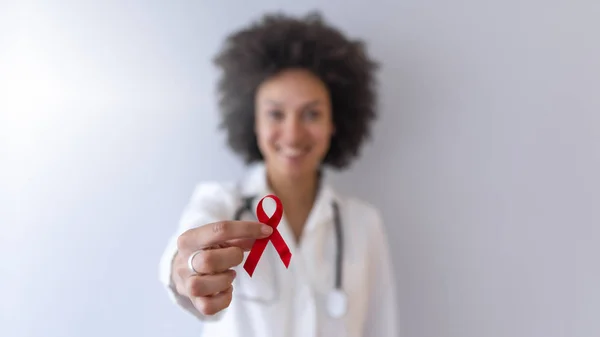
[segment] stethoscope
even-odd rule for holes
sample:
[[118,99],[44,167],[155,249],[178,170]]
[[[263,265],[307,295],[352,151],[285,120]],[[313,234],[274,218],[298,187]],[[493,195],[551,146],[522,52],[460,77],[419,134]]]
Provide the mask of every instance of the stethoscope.
[[[330,316],[336,318],[342,317],[346,313],[348,304],[347,301],[347,296],[343,290],[342,285],[343,252],[344,251],[343,247],[342,226],[338,203],[334,201],[332,203],[332,207],[334,215],[334,220],[336,247],[335,266],[335,287],[328,294],[326,299],[327,310]],[[244,212],[252,213],[252,205],[255,197],[245,197],[242,204],[235,212],[235,220],[239,222]],[[279,290],[277,281],[274,285],[278,292]]]

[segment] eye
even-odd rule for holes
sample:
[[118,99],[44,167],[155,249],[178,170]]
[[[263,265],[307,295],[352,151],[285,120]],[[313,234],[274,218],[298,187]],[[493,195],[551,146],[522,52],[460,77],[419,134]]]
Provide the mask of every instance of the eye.
[[317,110],[306,110],[303,115],[304,119],[311,121],[314,121],[319,119],[321,115],[321,112]]
[[283,119],[284,115],[282,111],[280,110],[270,110],[268,113],[268,117],[272,120],[279,121]]

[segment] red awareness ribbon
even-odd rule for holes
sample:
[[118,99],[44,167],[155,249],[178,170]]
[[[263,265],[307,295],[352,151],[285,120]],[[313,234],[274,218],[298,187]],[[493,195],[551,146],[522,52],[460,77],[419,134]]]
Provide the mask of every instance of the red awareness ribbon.
[[[274,195],[267,195],[261,199],[257,206],[257,217],[259,222],[269,225],[273,228],[273,232],[269,237],[261,239],[257,239],[254,243],[244,265],[244,268],[251,277],[269,241],[273,244],[286,268],[288,268],[292,255],[286,243],[277,229],[277,227],[281,220],[283,213],[283,207],[279,198]],[[271,217],[267,216],[262,206],[263,201],[267,198],[272,198],[276,203],[276,209],[274,213]]]

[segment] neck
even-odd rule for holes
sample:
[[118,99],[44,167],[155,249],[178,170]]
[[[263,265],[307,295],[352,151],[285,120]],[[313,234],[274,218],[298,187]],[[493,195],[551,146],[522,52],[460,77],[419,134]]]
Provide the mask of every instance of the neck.
[[267,173],[268,183],[270,187],[273,191],[282,201],[286,200],[290,205],[303,206],[307,206],[311,207],[315,199],[318,186],[318,174],[316,173],[293,179],[276,175],[277,174]]
[[318,172],[306,176],[292,179],[280,176],[271,172],[267,172],[268,183],[273,191],[281,200],[284,207],[284,215],[287,221],[294,233],[297,241],[299,240],[303,228],[312,208],[316,197],[318,186]]

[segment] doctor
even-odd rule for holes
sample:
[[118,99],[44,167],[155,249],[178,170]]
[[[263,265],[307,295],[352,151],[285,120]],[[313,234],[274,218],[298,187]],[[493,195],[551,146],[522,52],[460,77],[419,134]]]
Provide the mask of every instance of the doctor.
[[[164,253],[161,263],[161,279],[173,301],[202,322],[203,336],[220,336],[224,337],[397,336],[396,292],[387,240],[379,211],[366,202],[338,193],[327,184],[324,168],[345,169],[356,156],[376,115],[374,83],[374,72],[377,66],[367,55],[363,45],[359,41],[347,39],[341,32],[326,24],[316,12],[302,19],[273,14],[229,36],[216,61],[223,73],[218,85],[223,123],[231,149],[244,158],[249,167],[247,174],[237,182],[205,182],[198,184]],[[242,268],[255,239],[270,237],[273,229],[257,221],[256,211],[260,200],[269,193],[280,197],[284,211],[278,230],[293,255],[287,269],[270,241],[251,276]],[[262,205],[268,216],[274,212],[273,200],[265,199]],[[206,158],[207,165],[215,165],[210,158]]]

